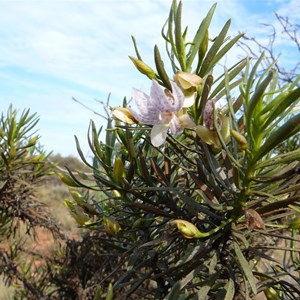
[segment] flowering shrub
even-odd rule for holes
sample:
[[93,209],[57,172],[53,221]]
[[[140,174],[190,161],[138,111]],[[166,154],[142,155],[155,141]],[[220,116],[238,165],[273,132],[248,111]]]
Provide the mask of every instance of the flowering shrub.
[[278,88],[278,74],[271,66],[262,74],[257,76],[261,59],[251,64],[249,58],[243,58],[215,79],[213,75],[217,65],[243,34],[228,40],[229,20],[216,37],[210,36],[209,28],[216,5],[212,7],[201,23],[192,41],[186,41],[187,29],[183,31],[181,22],[182,2],[173,1],[168,19],[162,31],[170,63],[174,74],[167,74],[158,47],[154,48],[155,70],[143,61],[135,40],[136,57],[130,57],[138,71],[149,78],[150,95],[138,90],[133,90],[133,108],[124,100],[123,106],[111,108],[112,115],[107,118],[106,142],[99,141],[99,133],[94,122],[90,123],[88,138],[90,148],[94,156],[91,164],[84,158],[77,139],[78,152],[93,173],[78,173],[72,170],[58,176],[73,190],[72,212],[80,225],[98,234],[101,242],[96,245],[111,255],[110,272],[103,272],[98,284],[99,298],[107,292],[106,299],[175,299],[250,299],[262,292],[270,299],[295,299],[300,296],[299,282],[299,235],[299,168],[300,148],[285,152],[276,152],[278,147],[300,132],[300,114],[295,110],[300,97],[299,76],[295,81]]

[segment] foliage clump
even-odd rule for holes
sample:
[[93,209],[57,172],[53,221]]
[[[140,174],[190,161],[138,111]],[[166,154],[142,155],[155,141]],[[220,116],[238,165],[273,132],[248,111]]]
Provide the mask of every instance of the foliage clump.
[[[26,240],[25,236],[31,236],[35,237],[36,229],[41,227],[51,232],[54,237],[60,239],[64,236],[58,224],[52,217],[43,203],[39,201],[36,195],[36,186],[40,183],[43,178],[49,174],[53,167],[47,160],[48,156],[40,148],[38,144],[39,137],[34,130],[38,120],[36,114],[30,114],[30,110],[24,110],[19,117],[18,111],[9,106],[6,116],[3,112],[0,118],[0,222],[0,275],[3,275],[6,283],[24,286],[29,297],[37,298],[41,296],[38,286],[43,277],[36,273],[39,268],[33,266],[35,260],[39,260],[41,257],[35,254],[33,249],[28,249],[26,245]],[[31,270],[35,268],[35,272]]]
[[[183,29],[181,23],[182,3],[174,1],[162,32],[173,74],[167,74],[158,46],[154,47],[154,68],[144,62],[133,37],[136,57],[130,57],[138,71],[152,80],[150,94],[135,89],[133,96],[137,108],[129,106],[125,98],[122,107],[111,108],[112,115],[107,117],[106,142],[99,141],[100,130],[91,121],[88,137],[90,148],[94,156],[91,164],[82,154],[78,140],[77,147],[83,161],[90,169],[92,173],[79,173],[69,170],[69,174],[60,174],[61,179],[77,192],[68,204],[72,213],[80,225],[101,235],[101,246],[110,251],[111,255],[122,259],[108,262],[114,270],[105,277],[106,288],[103,279],[99,283],[99,290],[108,292],[107,299],[113,299],[113,295],[122,295],[123,299],[250,299],[262,291],[268,298],[295,299],[300,296],[299,283],[299,252],[297,231],[299,227],[299,163],[300,151],[298,147],[282,150],[282,144],[299,138],[300,116],[296,109],[300,99],[299,76],[289,83],[279,87],[278,73],[272,64],[259,73],[263,54],[254,64],[246,57],[214,77],[219,62],[243,35],[229,39],[227,35],[230,25],[230,19],[215,38],[210,36],[209,28],[216,5],[212,7],[201,23],[192,42],[186,40],[187,28]],[[93,191],[92,198],[82,191]],[[274,258],[275,253],[281,253],[280,260]]]

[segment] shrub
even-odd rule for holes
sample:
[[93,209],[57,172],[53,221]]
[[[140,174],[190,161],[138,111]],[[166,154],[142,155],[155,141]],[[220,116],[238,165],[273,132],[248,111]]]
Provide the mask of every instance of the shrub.
[[[168,75],[158,47],[154,48],[155,69],[143,61],[134,38],[135,57],[130,57],[137,69],[152,81],[150,96],[140,90],[133,90],[137,109],[132,109],[124,98],[122,107],[112,108],[112,116],[108,117],[105,143],[98,140],[100,131],[92,121],[89,128],[88,141],[94,157],[91,164],[84,158],[77,139],[77,147],[83,161],[90,169],[92,173],[78,173],[69,169],[67,174],[59,174],[62,180],[71,188],[73,199],[66,202],[77,222],[99,238],[92,240],[91,256],[95,247],[111,258],[101,262],[101,277],[93,283],[98,299],[106,295],[106,299],[203,299],[250,299],[262,291],[268,299],[295,299],[300,296],[298,231],[299,227],[299,163],[300,151],[298,147],[282,151],[282,145],[299,134],[300,116],[294,110],[300,98],[299,76],[292,82],[278,88],[278,74],[271,64],[262,74],[257,75],[263,55],[253,66],[248,58],[244,58],[215,78],[213,74],[219,62],[235,44],[243,34],[228,40],[229,20],[214,39],[210,36],[209,28],[216,5],[212,7],[201,23],[192,42],[186,40],[187,28],[183,30],[181,22],[182,2],[173,1],[169,16],[162,30],[162,35],[166,43],[167,54],[174,74]],[[89,198],[88,190],[93,192]]]
[[26,247],[26,236],[35,236],[37,227],[42,227],[48,230],[57,238],[61,238],[62,234],[60,228],[48,212],[45,206],[37,198],[35,192],[36,185],[53,169],[53,166],[47,162],[48,155],[41,149],[38,143],[39,137],[35,130],[36,125],[38,121],[36,114],[30,114],[30,110],[24,110],[21,114],[10,106],[6,115],[2,113],[0,119],[0,229],[0,273],[5,280],[6,284],[17,286],[26,290],[25,294],[30,298],[39,298],[41,294],[38,287],[39,284],[38,279],[41,274],[37,275],[32,267],[35,259],[42,258]]

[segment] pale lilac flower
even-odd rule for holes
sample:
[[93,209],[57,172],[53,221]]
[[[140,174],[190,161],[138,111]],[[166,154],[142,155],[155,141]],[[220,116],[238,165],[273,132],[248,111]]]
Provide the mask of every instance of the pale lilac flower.
[[[184,106],[185,96],[175,82],[171,82],[172,90],[172,94],[169,90],[164,91],[160,86],[157,81],[153,80],[152,81],[150,96],[139,90],[135,89],[133,91],[133,97],[136,103],[139,112],[132,111],[134,118],[143,124],[153,125],[151,132],[151,141],[154,146],[159,147],[165,142],[169,128],[174,136],[192,123],[193,123],[185,112],[183,115],[181,111]],[[187,123],[187,117],[191,121]]]

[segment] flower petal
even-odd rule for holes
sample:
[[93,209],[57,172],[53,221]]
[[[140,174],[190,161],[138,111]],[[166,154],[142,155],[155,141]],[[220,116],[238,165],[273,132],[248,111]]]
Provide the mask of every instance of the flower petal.
[[131,111],[135,119],[144,124],[155,124],[159,122],[160,122],[160,111],[158,106],[153,103],[151,98],[148,95],[141,91],[136,89],[133,89],[133,97],[136,103],[139,112]]
[[172,94],[168,89],[166,94],[164,90],[163,90],[161,86],[156,82],[158,81],[153,80],[152,82],[151,93],[151,103],[155,103],[156,107],[158,107],[161,112],[169,111],[170,112],[174,112],[179,111],[182,107],[184,101],[184,97],[183,93],[176,83],[175,82],[171,82],[172,90]]
[[177,80],[179,84],[184,90],[188,89],[192,87],[194,87],[197,89],[202,83],[203,85],[203,79],[197,75],[181,71],[179,71],[175,74],[174,79],[176,82]]
[[184,100],[183,107],[188,108],[186,107],[191,107],[195,102],[195,100],[197,96],[197,92],[195,92],[191,94],[186,95],[188,94],[185,94],[185,98]]
[[211,145],[217,145],[218,143],[218,139],[213,131],[210,131],[207,127],[200,125],[199,125],[195,127],[195,130],[197,134],[206,144]]
[[151,101],[160,112],[170,111],[174,111],[172,109],[172,105],[168,99],[164,91],[157,81],[153,80],[152,79],[152,83],[150,95]]
[[148,112],[148,103],[150,102],[150,98],[148,95],[141,91],[137,89],[133,89],[133,98],[137,106],[137,107],[141,114],[147,114]]
[[137,123],[137,121],[134,117],[131,112],[128,108],[119,107],[115,107],[111,109],[111,112],[114,119],[118,120],[131,125],[132,124]]
[[165,141],[167,137],[167,133],[169,128],[168,124],[157,124],[155,125],[154,125],[151,131],[151,144],[152,142],[153,146],[158,147],[162,145]]
[[219,115],[221,122],[221,135],[224,140],[225,144],[226,143],[229,141],[230,135],[230,120],[228,116],[221,114]]
[[185,98],[183,93],[179,86],[174,82],[171,81],[172,90],[172,94],[174,99],[174,103],[173,108],[174,106],[174,111],[179,111],[183,106]]
[[214,102],[213,100],[208,100],[206,103],[204,108],[203,119],[205,126],[210,130],[214,130],[214,111],[215,107]]
[[182,131],[182,127],[181,126],[178,117],[174,115],[172,119],[169,124],[169,126],[173,135],[177,135],[178,133]]
[[177,116],[179,121],[180,127],[183,128],[194,128],[196,125],[195,124],[187,113],[186,113],[184,114],[183,114],[179,116]]
[[132,110],[130,110],[130,111],[133,116],[139,123],[143,124],[152,125],[160,123],[161,121],[159,111],[158,114],[143,114],[136,112]]

